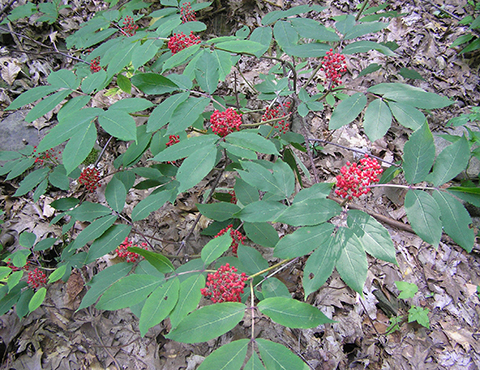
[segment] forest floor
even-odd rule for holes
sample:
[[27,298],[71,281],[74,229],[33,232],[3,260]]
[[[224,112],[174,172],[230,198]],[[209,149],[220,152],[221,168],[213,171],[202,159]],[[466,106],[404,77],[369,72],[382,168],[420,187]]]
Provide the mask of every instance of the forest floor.
[[[366,200],[353,205],[369,213],[383,216],[397,251],[398,266],[370,258],[368,276],[363,298],[347,287],[335,272],[322,288],[307,300],[337,322],[308,330],[288,329],[260,316],[255,324],[255,335],[284,344],[306,361],[311,369],[480,369],[480,303],[476,288],[480,283],[480,248],[477,243],[469,254],[445,236],[436,250],[407,229],[395,227],[396,223],[407,223],[402,192],[376,190]],[[45,304],[20,321],[13,310],[0,317],[0,367],[6,369],[139,369],[194,370],[211,351],[232,340],[249,337],[252,323],[247,318],[232,331],[215,340],[195,345],[178,343],[165,339],[168,322],[152,327],[143,339],[138,331],[138,319],[127,309],[111,312],[102,312],[92,308],[76,311],[85,292],[84,278],[111,263],[111,256],[106,256],[81,272],[75,271],[66,284],[59,282],[49,287]],[[397,56],[392,59],[374,51],[349,57],[345,85],[361,91],[376,83],[385,82],[408,83],[456,100],[456,104],[446,109],[430,112],[428,119],[433,134],[460,132],[445,127],[448,120],[480,104],[479,75],[480,54],[460,55],[450,44],[467,30],[457,22],[466,14],[463,0],[401,1],[391,0],[389,8],[404,15],[390,19],[389,28],[367,39],[398,43]],[[61,46],[66,35],[90,17],[102,3],[96,0],[87,2],[75,0],[75,11],[62,15],[61,28],[20,21],[12,25],[12,30],[28,39],[0,30],[0,61],[2,76],[0,80],[0,150],[15,150],[23,145],[22,139],[34,146],[55,122],[55,111],[31,125],[24,123],[25,112],[4,111],[10,102],[23,91],[44,83],[50,69],[68,68],[76,62],[54,52],[52,41]],[[50,225],[54,210],[49,206],[56,194],[42,197],[37,205],[27,197],[11,198],[16,188],[0,179],[0,206],[6,213],[0,243],[11,252],[18,246],[18,234],[26,230],[39,236],[60,235],[59,227]],[[164,207],[146,219],[140,228],[170,243],[165,251],[172,251],[189,232],[198,213],[196,193],[185,193],[174,206]],[[242,25],[257,26],[262,15],[281,6],[290,7],[290,2],[237,1],[232,0],[212,16],[202,13],[210,34],[223,35],[233,32]],[[410,131],[397,125],[392,126],[385,138],[370,143],[359,126],[354,124],[331,133],[329,140],[345,147],[367,150],[391,162],[401,159],[403,147]],[[335,170],[354,158],[353,151],[327,144],[314,159],[322,181],[334,181]],[[303,298],[301,279],[305,260],[300,259],[279,275],[294,297]],[[260,81],[259,74],[268,70],[273,64],[248,57],[242,65],[244,76],[254,84]],[[318,115],[308,117],[312,137],[325,138],[330,112],[327,108]],[[328,6],[321,18],[355,11],[356,1],[338,0],[319,3]],[[407,322],[408,309],[413,306],[429,309],[430,328]],[[399,300],[395,281],[415,283],[420,289],[413,299]],[[202,218],[189,242],[192,253],[198,252],[208,239],[199,234],[208,222]],[[107,172],[116,156],[125,150],[124,144],[109,147],[100,164]],[[131,191],[124,211],[129,212],[145,192]],[[423,79],[406,79],[398,74],[401,68],[416,70]],[[362,78],[356,78],[370,63],[378,63],[383,68]],[[390,315],[403,316],[396,331],[387,332]],[[233,76],[228,76],[220,88],[232,92]],[[100,202],[105,200],[101,187],[91,198]],[[232,180],[226,177],[219,186],[228,186]],[[441,6],[458,19],[437,10]],[[272,251],[262,250],[273,263]],[[479,164],[473,164],[472,172],[478,174]],[[439,147],[446,144],[440,138],[435,138]],[[253,108],[259,102],[251,101],[249,107]],[[29,77],[16,67],[29,71]],[[18,2],[3,1],[16,7]],[[288,230],[279,230],[280,237]],[[478,229],[480,221],[474,218]]]

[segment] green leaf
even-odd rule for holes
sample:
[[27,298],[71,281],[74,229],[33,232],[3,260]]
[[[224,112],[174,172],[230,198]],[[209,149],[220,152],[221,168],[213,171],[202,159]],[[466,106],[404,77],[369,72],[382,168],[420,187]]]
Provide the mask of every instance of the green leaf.
[[204,135],[200,136],[196,136],[190,137],[185,140],[182,140],[178,143],[167,148],[155,156],[152,160],[153,161],[163,162],[168,161],[173,161],[185,158],[190,156],[197,151],[207,146],[211,147],[214,143],[218,141],[218,136],[214,135]]
[[34,202],[38,202],[39,198],[45,193],[48,186],[48,180],[45,178],[46,179],[42,180],[34,192],[32,198]]
[[62,102],[72,91],[70,90],[62,90],[47,97],[33,107],[30,111],[25,118],[25,121],[30,123],[44,115],[52,110]]
[[329,223],[324,223],[317,226],[309,227],[302,227],[296,230],[292,233],[284,236],[275,247],[274,256],[285,259],[302,256],[307,254],[324,244],[326,239],[328,241],[334,229],[333,225]]
[[394,102],[390,101],[388,105],[393,115],[398,122],[402,125],[413,130],[417,130],[419,128],[425,123],[426,119],[424,114],[420,111],[412,106],[407,104]]
[[266,222],[262,222],[256,223],[245,222],[243,226],[247,237],[255,243],[264,247],[272,248],[276,245],[279,240],[279,237],[277,232],[273,226]]
[[433,164],[435,156],[435,147],[432,133],[431,133],[427,123],[426,122],[411,135],[408,141],[404,146],[403,167],[406,181],[410,184],[418,183],[425,180]]
[[406,195],[404,205],[408,218],[415,233],[419,236],[426,242],[436,247],[439,245],[442,232],[442,223],[440,219],[441,210],[433,197],[424,191],[416,190],[409,190]]
[[[96,218],[108,215],[112,213],[110,209],[104,206],[97,203],[83,202],[82,204],[73,210],[68,212],[75,220],[82,221],[86,221],[91,222]],[[74,201],[72,201],[66,206],[70,207]]]
[[96,220],[79,233],[75,240],[70,244],[70,249],[77,249],[81,248],[91,241],[99,237],[116,221],[117,217],[116,215],[107,215]]
[[150,213],[155,211],[162,207],[166,202],[171,200],[177,193],[173,190],[164,190],[157,192],[153,192],[137,204],[134,208],[131,216],[133,221],[137,221],[146,218]]
[[279,279],[270,277],[262,283],[262,293],[265,298],[278,297],[282,297],[291,298],[291,295],[287,287]]
[[107,229],[104,233],[93,242],[89,249],[86,259],[86,263],[94,262],[96,259],[104,256],[112,251],[116,248],[127,238],[131,231],[131,226],[127,225],[113,225]]
[[201,259],[204,261],[205,265],[208,265],[217,259],[225,252],[228,250],[232,243],[232,238],[229,231],[223,235],[215,238],[211,240],[202,248],[201,255]]
[[106,187],[105,192],[105,196],[108,203],[111,208],[120,213],[123,209],[126,201],[127,191],[124,186],[123,182],[114,176],[109,182]]
[[236,40],[232,41],[221,42],[215,45],[215,48],[221,50],[229,52],[238,54],[245,53],[254,54],[254,55],[264,49],[264,45],[254,41],[248,40]]
[[361,112],[365,107],[367,103],[367,97],[362,93],[356,93],[341,102],[335,109],[331,117],[329,124],[329,128],[331,130],[340,128],[348,124],[354,120]]
[[69,178],[68,177],[66,173],[65,167],[63,165],[59,165],[54,168],[54,170],[48,175],[48,180],[52,186],[53,186],[65,191],[69,190],[70,184]]
[[396,256],[396,250],[390,235],[385,227],[368,214],[359,210],[349,210],[347,222],[349,227],[354,229],[354,231],[361,241],[367,253],[374,257],[397,265]]
[[374,99],[368,106],[365,113],[364,120],[364,128],[367,135],[372,142],[384,136],[390,127],[391,125],[392,115],[388,106],[380,99]]
[[259,349],[261,358],[267,370],[308,370],[309,368],[300,358],[285,347],[283,345],[259,338],[260,339],[254,339]]
[[437,156],[432,172],[427,176],[426,180],[432,182],[437,187],[446,183],[454,178],[467,167],[470,157],[470,151],[468,142],[464,135],[459,140],[448,146]]
[[275,23],[273,29],[274,37],[280,47],[283,48],[293,46],[297,43],[299,39],[299,35],[295,29],[290,22],[284,21],[279,21]]
[[78,203],[79,204],[80,200],[76,198],[60,198],[50,203],[50,206],[57,210],[62,211],[66,211],[70,209],[75,207]]
[[100,299],[96,306],[97,309],[105,310],[109,310],[111,311],[129,307],[141,302],[154,290],[159,286],[160,282],[158,277],[149,275],[139,274],[133,274],[125,277],[117,281],[109,288],[105,292]]
[[35,248],[32,250],[37,251],[42,251],[46,250],[50,248],[54,245],[57,240],[57,238],[46,238],[36,243]]
[[98,121],[101,126],[106,131],[111,135],[121,140],[128,141],[137,139],[136,132],[136,125],[134,119],[127,113],[121,110],[110,109],[98,117]]
[[128,94],[132,93],[131,92],[132,85],[130,79],[121,74],[120,73],[117,77],[117,83],[119,88],[124,92]]
[[33,158],[24,158],[26,159],[21,159],[16,161],[10,162],[14,167],[13,168],[9,173],[6,179],[7,180],[11,180],[21,175],[34,164],[35,159]]
[[403,77],[407,79],[414,79],[425,80],[416,70],[405,68],[401,68],[399,72],[399,74]]
[[300,328],[304,329],[317,327],[322,324],[335,322],[326,317],[318,308],[314,307],[309,304],[298,301],[291,298],[277,297],[263,299],[257,306],[260,311],[269,317],[275,322],[281,325],[291,328]]
[[133,267],[131,263],[123,262],[110,266],[96,274],[88,284],[91,286],[83,298],[78,310],[85,308],[94,304],[100,295],[102,295],[107,289],[110,286],[115,282],[124,277],[131,271]]
[[142,309],[139,323],[139,327],[142,337],[147,333],[148,329],[158,324],[168,316],[177,303],[180,285],[179,279],[175,278],[155,289],[147,299]]
[[148,95],[159,95],[169,93],[179,89],[175,83],[169,79],[161,75],[154,73],[137,73],[131,78],[131,82],[138,88],[143,92]]
[[179,294],[178,302],[173,311],[170,315],[170,320],[172,327],[177,327],[180,322],[192,311],[196,308],[202,297],[200,289],[205,288],[205,278],[201,273],[196,275],[192,276],[181,282]]
[[335,266],[343,281],[351,288],[363,296],[363,288],[367,277],[368,263],[362,243],[356,234],[350,229],[345,229],[343,247],[337,261]]
[[42,181],[45,179],[50,170],[47,166],[34,171],[27,175],[20,183],[19,187],[13,196],[20,196],[25,194],[31,190],[35,187]]
[[279,186],[273,174],[266,168],[260,164],[254,162],[242,161],[241,164],[244,169],[248,170],[248,172],[242,171],[237,171],[240,175],[243,180],[249,184],[257,188],[262,191],[275,193],[282,194],[282,190]]
[[235,204],[223,202],[218,203],[206,204],[196,204],[197,207],[202,214],[207,217],[214,220],[219,221],[224,221],[233,218],[234,214],[240,211],[240,207]]
[[266,269],[269,267],[267,260],[263,257],[261,253],[254,248],[243,245],[238,245],[238,257],[241,263],[244,267],[244,271],[249,274],[253,274]]
[[345,40],[349,40],[357,38],[364,35],[377,32],[387,27],[390,23],[378,22],[365,22],[356,25],[347,32],[344,37]]
[[209,94],[213,94],[217,88],[217,86],[219,79],[219,65],[217,59],[209,52],[205,52],[203,56],[196,61],[195,75],[197,82],[202,90]]
[[80,131],[73,135],[67,144],[62,154],[62,158],[65,169],[67,175],[69,174],[81,164],[90,153],[94,146],[97,138],[97,131],[94,123],[92,121],[85,130]]
[[293,203],[306,202],[313,199],[325,199],[329,195],[334,184],[332,183],[318,183],[313,185],[309,188],[305,188],[299,191],[296,195],[294,199]]
[[218,370],[239,370],[241,367],[245,359],[249,343],[249,339],[241,339],[223,345],[210,354],[202,363],[198,368],[198,370],[209,370],[213,369]]
[[125,67],[131,63],[132,57],[135,52],[135,49],[141,44],[138,42],[131,42],[130,40],[124,39],[117,48],[111,48],[108,52],[112,52],[107,68],[107,79],[111,79],[114,75],[118,73]]
[[280,159],[277,159],[273,166],[273,176],[276,182],[281,194],[286,198],[290,197],[295,189],[295,179],[294,174],[292,170],[288,164],[284,162]]
[[218,50],[214,50],[211,55],[215,58],[216,63],[218,66],[218,80],[223,81],[224,81],[226,76],[230,73],[232,66],[232,58],[230,54],[230,53],[224,51]]
[[41,287],[41,288],[37,290],[31,299],[28,305],[29,312],[32,312],[36,310],[43,302],[45,298],[46,294],[46,289],[45,287]]
[[416,321],[421,325],[429,329],[430,329],[430,322],[428,316],[429,309],[427,308],[423,308],[416,306],[414,306],[409,309],[408,322],[411,322]]
[[171,96],[166,99],[155,108],[150,115],[147,125],[147,132],[153,132],[159,129],[168,123],[169,123],[173,113],[176,108],[189,97],[189,92],[185,92],[177,94]]
[[334,42],[340,40],[339,36],[333,30],[326,27],[315,20],[307,18],[293,18],[289,20],[290,22],[302,38],[312,39],[316,40],[325,41],[330,41]]
[[109,109],[115,109],[122,110],[128,113],[132,113],[142,111],[147,109],[153,106],[151,102],[145,99],[141,98],[125,98],[127,99],[122,99],[116,102],[109,107]]
[[63,265],[58,267],[53,272],[48,278],[48,284],[53,283],[57,281],[62,278],[65,274],[67,267],[67,265],[65,264]]
[[175,67],[185,63],[191,56],[198,52],[200,48],[200,44],[196,44],[188,47],[173,55],[168,59],[165,62],[162,69],[162,73],[164,73]]
[[71,71],[66,69],[62,69],[51,73],[50,74],[47,79],[47,82],[58,89],[64,88],[73,90],[77,89],[79,85],[79,81],[77,80],[77,76]]
[[175,269],[169,259],[163,255],[159,253],[148,251],[142,248],[134,247],[129,247],[128,250],[132,252],[136,253],[142,256],[154,267],[160,272],[165,274],[171,272]]
[[287,207],[281,203],[270,201],[257,201],[251,203],[247,205],[239,212],[235,216],[246,222],[261,222],[274,221],[278,216],[284,212]]
[[21,233],[19,237],[19,244],[24,247],[27,248],[32,248],[36,240],[36,236],[35,234],[30,232],[25,231]]
[[204,342],[224,334],[233,328],[243,319],[246,307],[244,304],[236,302],[224,302],[222,303],[203,307],[193,312],[179,323],[166,337],[166,338],[183,343],[193,343]]
[[320,224],[341,213],[341,207],[334,201],[327,199],[312,199],[307,201],[295,203],[279,215],[274,221],[288,224],[292,226],[310,226]]
[[455,199],[454,197],[447,193],[436,190],[432,195],[439,207],[441,212],[440,216],[444,230],[454,241],[468,252],[471,252],[473,248],[475,237],[474,230],[468,226],[472,223],[472,219],[462,203]]
[[167,129],[167,135],[176,134],[183,131],[190,126],[192,126],[198,119],[210,102],[210,99],[204,98],[199,98],[189,97],[186,101],[182,102],[174,111],[170,120],[170,123]]
[[38,86],[23,93],[12,102],[5,110],[15,110],[26,105],[34,102],[44,97],[53,92],[58,90],[58,88],[54,86]]
[[215,165],[217,156],[217,148],[214,146],[207,146],[198,150],[184,160],[177,173],[176,179],[180,184],[178,191],[178,194],[196,185],[212,170]]
[[147,40],[137,48],[135,52],[132,57],[132,64],[135,70],[142,66],[155,57],[159,49],[164,43],[159,40]]
[[237,199],[241,204],[245,205],[259,200],[259,194],[257,189],[246,182],[240,178],[236,178],[234,189]]
[[365,53],[371,50],[375,50],[387,56],[396,56],[396,54],[388,47],[384,45],[372,41],[368,41],[364,40],[365,41],[358,41],[348,45],[342,50],[342,54],[349,55],[359,53]]
[[323,246],[316,249],[309,257],[304,268],[303,281],[303,286],[306,298],[321,287],[325,283],[332,273],[337,260],[341,251],[345,228],[340,228],[335,235],[328,236],[322,240]]
[[21,296],[22,290],[27,284],[26,282],[21,282],[15,286],[7,295],[3,296],[0,300],[0,315],[4,315],[5,314],[11,309],[13,305],[15,305]]
[[[235,157],[252,160],[256,160],[257,158],[257,153],[254,151],[235,145],[230,144],[225,142],[220,142],[221,147],[226,149],[228,154],[230,154],[234,156]],[[233,158],[234,161],[237,158]]]
[[398,296],[399,299],[406,299],[413,298],[414,296],[418,291],[418,286],[415,284],[402,281],[395,281],[395,284],[400,292],[401,292]]
[[22,292],[15,306],[15,310],[17,314],[18,317],[21,318],[25,316],[29,313],[28,305],[30,301],[34,294],[34,290],[28,289]]
[[263,47],[263,48],[253,54],[255,54],[255,56],[259,57],[265,53],[269,48],[272,40],[272,31],[271,27],[256,27],[250,36],[250,40],[258,43],[264,46]]
[[85,94],[89,94],[95,91],[102,89],[105,83],[106,77],[106,71],[102,69],[100,71],[92,74],[86,77],[82,82],[81,88],[82,90]]
[[265,370],[265,368],[259,358],[256,352],[254,350],[249,360],[243,369],[246,370]]
[[340,32],[343,36],[344,35],[352,29],[354,28],[356,22],[354,16],[350,14],[347,14],[347,15],[339,17],[339,20],[335,23],[335,27],[339,33]]

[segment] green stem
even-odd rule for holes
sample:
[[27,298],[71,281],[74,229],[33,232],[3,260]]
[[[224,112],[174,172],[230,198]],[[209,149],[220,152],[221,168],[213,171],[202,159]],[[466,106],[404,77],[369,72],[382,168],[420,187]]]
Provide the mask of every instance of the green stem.
[[360,9],[355,19],[355,20],[357,23],[362,13],[365,9],[368,3],[368,0],[365,0]]
[[293,259],[294,258],[288,258],[290,259],[283,260],[274,265],[271,266],[248,277],[248,280],[253,280],[255,277],[260,275],[266,272],[270,271],[279,267],[286,263],[287,263]]

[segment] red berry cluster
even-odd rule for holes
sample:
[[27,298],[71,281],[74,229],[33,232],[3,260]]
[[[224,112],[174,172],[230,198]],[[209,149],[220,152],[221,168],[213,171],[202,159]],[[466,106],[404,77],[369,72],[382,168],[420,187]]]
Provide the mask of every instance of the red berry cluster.
[[130,16],[126,16],[123,22],[122,32],[127,36],[131,36],[135,35],[138,28],[138,25],[135,25],[133,18]]
[[99,171],[94,167],[87,167],[83,169],[78,181],[81,185],[85,185],[86,189],[90,192],[94,192],[97,188],[99,185]]
[[179,135],[169,135],[169,140],[166,144],[167,148],[168,147],[180,142],[179,137]]
[[[280,106],[269,108],[271,107],[267,107],[265,112],[262,117],[262,121],[267,121],[281,117],[283,117],[286,115],[286,111],[290,108],[290,102],[286,102],[282,107]],[[288,131],[289,127],[289,123],[284,120],[279,120],[281,121],[276,121],[273,125],[274,128],[279,129],[280,133],[284,133],[284,134]]]
[[198,44],[201,42],[199,37],[195,36],[192,31],[189,36],[187,36],[182,32],[179,34],[175,34],[171,37],[170,38],[168,43],[168,47],[171,51],[173,55],[184,49],[193,45]]
[[37,150],[37,146],[34,146],[33,154],[37,156],[35,159],[35,163],[37,163],[41,165],[43,165],[45,161],[47,161],[53,164],[58,164],[58,157],[61,153],[61,151],[58,151],[58,155],[53,148],[50,149],[46,151],[42,154],[38,156]]
[[353,199],[351,197],[358,197],[369,192],[370,190],[369,186],[373,183],[379,182],[379,177],[383,171],[377,160],[374,158],[370,158],[366,153],[364,158],[360,159],[359,164],[347,162],[340,170],[341,174],[336,176],[337,182],[337,188],[334,192],[343,198]]
[[103,68],[100,65],[100,57],[96,57],[96,58],[91,60],[90,64],[90,68],[93,74],[94,73],[98,72]]
[[223,235],[229,230],[230,230],[230,235],[232,239],[232,242],[230,246],[232,249],[232,251],[235,256],[237,255],[238,247],[239,243],[244,244],[247,238],[241,234],[238,230],[233,229],[233,225],[228,225],[228,226],[220,231],[214,238],[215,238],[219,237]]
[[128,240],[128,236],[124,242],[123,242],[117,247],[116,252],[118,256],[118,257],[125,258],[126,262],[131,262],[131,263],[135,262],[139,259],[140,255],[136,253],[128,251],[129,246],[130,247],[138,247],[142,248],[146,250],[147,248],[147,244],[142,242],[140,246],[139,246],[135,244]]
[[47,279],[45,273],[36,267],[33,271],[29,271],[28,275],[28,279],[27,281],[30,287],[35,289],[42,285],[46,284],[47,283]]
[[228,108],[226,111],[222,112],[215,110],[210,119],[212,131],[222,138],[229,134],[235,131],[239,131],[242,120],[241,121],[242,114],[238,114],[233,108]]
[[210,298],[214,303],[229,302],[240,302],[241,300],[240,294],[244,294],[245,281],[248,279],[245,273],[238,274],[236,268],[226,263],[225,265],[220,267],[216,272],[207,276],[206,288],[201,288],[201,294],[207,298]]
[[322,66],[321,70],[325,72],[327,80],[326,78],[325,84],[331,83],[332,88],[337,86],[342,83],[340,79],[342,73],[347,71],[345,60],[345,56],[338,53],[333,53],[333,49],[330,49],[326,54],[322,62]]
[[234,190],[230,191],[229,190],[229,194],[231,195],[230,203],[235,204],[237,203],[237,199],[236,194]]
[[191,4],[190,2],[184,2],[182,5],[181,10],[181,14],[182,24],[188,22],[192,21],[196,21],[196,15],[194,10],[192,9]]

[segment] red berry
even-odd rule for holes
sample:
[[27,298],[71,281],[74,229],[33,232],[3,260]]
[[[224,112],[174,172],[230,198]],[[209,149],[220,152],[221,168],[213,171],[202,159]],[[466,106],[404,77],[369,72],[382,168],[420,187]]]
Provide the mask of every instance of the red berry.
[[129,246],[130,247],[138,247],[147,250],[147,244],[142,242],[140,246],[139,246],[129,241],[127,236],[127,238],[117,247],[116,252],[118,256],[118,257],[125,258],[126,262],[134,263],[135,262],[140,258],[140,255],[136,253],[128,251]]
[[215,110],[210,119],[212,131],[222,138],[229,134],[235,131],[239,131],[242,123],[241,119],[242,115],[237,113],[233,108],[228,108],[226,111],[222,112]]
[[214,274],[208,274],[205,288],[201,289],[201,294],[207,298],[210,298],[214,303],[229,302],[240,302],[241,298],[240,295],[244,293],[245,281],[248,279],[245,273],[238,274],[236,268],[226,263],[225,265],[220,267]]
[[192,31],[189,36],[185,36],[183,32],[179,33],[181,34],[175,34],[170,38],[167,46],[171,50],[172,54],[175,54],[184,49],[195,44],[199,44],[201,42],[199,37],[195,36]]
[[27,281],[30,287],[35,289],[42,285],[46,284],[47,283],[47,279],[45,273],[44,273],[36,267],[33,271],[29,271],[28,275],[28,279]]
[[326,52],[326,56],[323,58],[321,70],[325,72],[326,76],[325,85],[330,83],[332,88],[337,86],[341,84],[340,77],[342,73],[346,72],[345,56],[341,54],[337,53],[333,53],[333,49],[329,49],[331,50]]
[[191,4],[190,2],[184,2],[182,5],[180,14],[181,14],[182,23],[184,23],[192,21],[196,21],[196,15],[194,10],[192,9]]
[[84,168],[78,180],[79,184],[84,185],[88,191],[93,192],[95,191],[99,184],[99,171],[94,167],[87,167],[85,168]]

